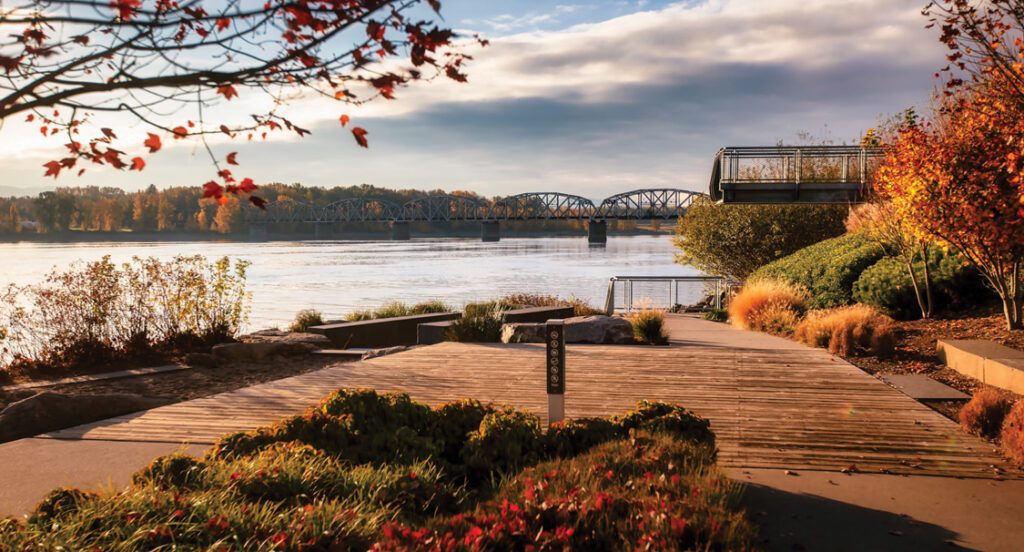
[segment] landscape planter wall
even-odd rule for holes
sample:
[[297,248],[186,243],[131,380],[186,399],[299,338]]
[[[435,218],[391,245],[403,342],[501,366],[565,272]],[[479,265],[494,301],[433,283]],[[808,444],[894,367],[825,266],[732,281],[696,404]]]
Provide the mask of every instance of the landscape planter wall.
[[398,317],[323,325],[311,327],[310,331],[326,336],[334,346],[341,348],[380,348],[404,345],[408,346],[417,344],[417,332],[419,324],[424,323],[449,321],[461,318],[461,313],[450,312]]
[[991,341],[981,340],[939,340],[937,346],[938,356],[946,365],[955,370],[989,385],[1012,391],[1019,394],[1024,394],[1024,351],[1019,351]]

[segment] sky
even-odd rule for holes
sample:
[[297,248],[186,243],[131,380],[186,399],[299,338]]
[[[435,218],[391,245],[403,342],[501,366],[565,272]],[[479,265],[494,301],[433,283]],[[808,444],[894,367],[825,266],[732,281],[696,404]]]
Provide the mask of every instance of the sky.
[[[304,138],[281,138],[262,143],[216,143],[217,152],[237,151],[242,166],[235,174],[256,180],[324,186],[370,184],[383,187],[470,190],[489,196],[532,191],[560,191],[597,199],[636,188],[667,187],[706,191],[714,152],[723,147],[797,142],[801,132],[849,144],[883,117],[915,105],[924,112],[936,85],[933,74],[944,65],[945,52],[920,12],[925,0],[694,0],[679,2],[647,0],[539,1],[446,0],[442,11],[446,24],[467,34],[477,32],[492,40],[489,48],[473,49],[468,84],[437,80],[397,91],[397,99],[339,111],[338,105],[302,100],[285,113],[315,132]],[[33,194],[56,186],[107,185],[133,190],[149,186],[197,185],[215,176],[207,155],[194,144],[169,143],[160,154],[149,157],[144,173],[91,170],[79,179],[70,173],[57,180],[43,176],[42,163],[61,155],[58,141],[43,142],[35,129],[14,121],[0,128],[0,194]],[[369,131],[370,149],[360,149],[336,120],[342,111]],[[247,100],[243,97],[224,109],[243,110]],[[144,127],[127,130],[144,136]]]

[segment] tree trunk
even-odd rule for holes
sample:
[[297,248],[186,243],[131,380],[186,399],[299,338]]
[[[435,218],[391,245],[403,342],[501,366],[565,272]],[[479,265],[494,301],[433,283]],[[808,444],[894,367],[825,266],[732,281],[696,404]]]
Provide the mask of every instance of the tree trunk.
[[929,313],[918,282],[913,266],[913,256],[908,257],[904,256],[904,260],[910,276],[915,295],[917,301],[923,318],[929,318]]
[[1024,329],[1024,297],[1012,297],[1008,295],[1003,298],[1003,303],[1004,313],[1006,318],[1008,330],[1020,330]]
[[926,243],[922,243],[921,245],[924,274],[924,283],[927,309],[923,317],[924,318],[930,318],[934,311],[934,298],[931,283],[929,263],[928,252],[928,248]]

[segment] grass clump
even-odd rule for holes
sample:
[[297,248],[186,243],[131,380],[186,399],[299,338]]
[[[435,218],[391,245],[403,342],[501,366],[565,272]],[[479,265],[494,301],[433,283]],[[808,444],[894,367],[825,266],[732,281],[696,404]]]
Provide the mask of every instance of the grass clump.
[[567,306],[573,307],[575,316],[589,316],[605,314],[603,310],[595,308],[587,301],[574,296],[564,299],[554,295],[520,293],[508,295],[498,300],[499,303],[516,308],[544,307]]
[[713,308],[703,311],[701,314],[701,318],[704,320],[716,322],[728,322],[728,312],[724,309],[719,309]]
[[708,422],[673,404],[644,402],[622,417],[564,422],[545,432],[535,415],[465,400],[432,409],[401,394],[381,394],[368,390],[339,390],[306,413],[254,431],[225,437],[201,459],[178,454],[161,457],[136,475],[127,490],[96,494],[61,488],[48,495],[28,519],[0,522],[0,550],[94,549],[117,550],[191,549],[298,550],[383,550],[434,549],[442,540],[459,548],[518,548],[631,549],[638,543],[654,543],[658,548],[746,549],[754,535],[737,504],[739,487],[716,470],[714,440]]
[[1024,401],[1018,400],[1009,411],[1004,420],[1002,426],[1000,433],[1000,437],[1002,449],[1006,455],[1018,465],[1024,466]]
[[379,319],[393,318],[407,316],[447,312],[451,312],[451,308],[444,302],[437,300],[429,300],[409,306],[400,301],[392,301],[384,304],[375,309],[363,309],[350,312],[345,316],[345,320],[350,322]]
[[1000,431],[1004,426],[1004,421],[1011,409],[1011,402],[1000,392],[990,387],[983,387],[974,394],[969,402],[964,405],[959,412],[958,416],[961,427],[965,430],[973,434],[988,438],[994,438],[1000,435]]
[[471,308],[467,305],[464,316],[459,319],[453,321],[446,331],[446,337],[449,341],[479,343],[495,343],[501,341],[501,333],[503,324],[502,309],[492,307],[492,310],[479,310],[475,307]]
[[803,288],[783,280],[765,279],[751,280],[730,300],[728,308],[729,319],[733,325],[741,329],[760,331],[781,335],[791,335],[806,309],[809,299],[807,291]]
[[289,327],[289,331],[303,333],[308,332],[311,327],[322,325],[325,323],[321,312],[315,309],[304,309],[297,313],[293,322]]
[[860,354],[870,354],[881,357],[891,356],[895,348],[895,325],[892,319],[867,305],[852,305],[848,306],[810,312],[796,327],[794,338],[808,345],[818,347],[827,347],[831,353],[843,356],[850,356]]
[[665,314],[663,311],[654,309],[643,309],[630,313],[626,318],[632,326],[634,338],[638,343],[653,345],[664,345],[668,343],[668,336],[664,328]]

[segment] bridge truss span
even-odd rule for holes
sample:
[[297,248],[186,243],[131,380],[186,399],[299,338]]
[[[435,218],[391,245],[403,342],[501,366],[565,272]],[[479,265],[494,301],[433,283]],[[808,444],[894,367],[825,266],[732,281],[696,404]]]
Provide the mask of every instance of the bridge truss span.
[[426,221],[431,222],[442,221],[446,222],[457,221],[477,221],[486,219],[489,209],[489,204],[484,200],[466,196],[448,195],[439,195],[411,200],[404,205],[401,220],[406,221]]
[[548,220],[552,219],[569,220],[583,220],[592,218],[596,210],[594,203],[590,200],[581,196],[556,192],[532,192],[519,194],[498,200],[491,206],[488,216],[489,220]]
[[660,189],[639,189],[615,195],[605,199],[597,209],[593,219],[653,220],[658,219],[664,220],[681,217],[697,197],[707,197],[702,193],[679,189],[669,188]]
[[403,216],[403,207],[395,203],[380,199],[368,198],[352,198],[334,202],[324,207],[321,212],[321,221],[326,222],[375,222],[400,220]]

